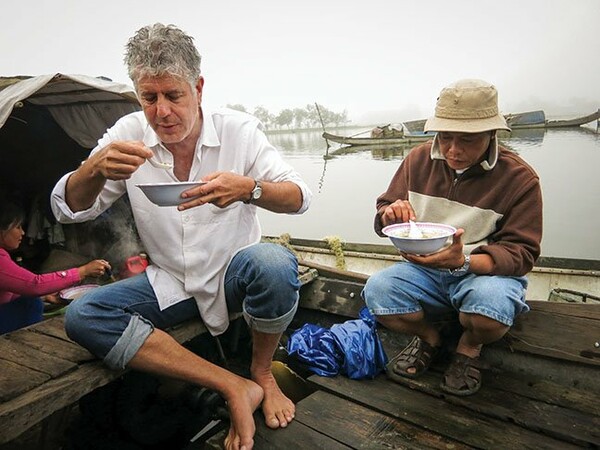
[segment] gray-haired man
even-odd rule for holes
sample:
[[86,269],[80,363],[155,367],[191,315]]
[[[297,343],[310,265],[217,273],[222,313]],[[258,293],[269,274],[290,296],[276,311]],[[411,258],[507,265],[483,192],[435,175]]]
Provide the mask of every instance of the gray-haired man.
[[[226,399],[231,418],[231,426],[225,444],[228,449],[252,449],[255,430],[253,412],[261,403],[267,425],[272,428],[285,427],[294,418],[295,406],[280,390],[271,372],[271,361],[281,335],[293,318],[298,300],[297,260],[288,250],[273,244],[261,244],[257,206],[279,213],[299,214],[307,210],[311,197],[310,190],[295,171],[284,162],[265,136],[257,119],[247,114],[229,110],[209,111],[201,106],[204,80],[200,73],[200,57],[190,36],[173,26],[157,24],[141,28],[128,42],[125,60],[143,110],[120,119],[99,141],[97,146],[78,170],[63,177],[52,192],[52,208],[61,222],[78,222],[94,219],[124,194],[128,196],[139,235],[152,263],[143,274],[102,287],[73,303],[66,316],[66,328],[69,335],[113,367],[130,367],[180,379],[216,390]],[[162,330],[199,314],[213,336],[224,332],[228,325],[228,312],[242,311],[252,331],[253,347],[250,379],[246,379],[213,364],[188,351]],[[207,182],[182,193],[186,201],[177,207],[160,207],[150,202],[136,184],[200,180]],[[152,157],[173,167],[167,170],[145,162]]]

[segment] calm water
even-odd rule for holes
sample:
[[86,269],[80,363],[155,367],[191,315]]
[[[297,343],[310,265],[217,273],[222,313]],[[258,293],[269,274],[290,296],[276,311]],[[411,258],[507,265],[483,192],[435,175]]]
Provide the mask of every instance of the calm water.
[[[347,242],[388,243],[385,239],[378,237],[372,229],[376,197],[385,190],[393,174],[410,148],[393,150],[371,149],[335,155],[332,159],[324,160],[326,145],[319,131],[269,135],[271,142],[280,149],[285,159],[297,169],[312,189],[314,196],[311,208],[302,216],[277,215],[261,209],[260,216],[264,235],[277,235],[287,233],[296,238],[322,239],[327,236],[337,236]],[[597,229],[600,218],[600,136],[587,129],[577,130],[523,130],[504,140],[505,145],[517,152],[536,169],[541,179],[544,198],[544,235],[542,245],[542,256],[600,259],[600,234]],[[342,130],[338,134],[351,135],[361,130]],[[335,154],[335,145],[328,151]]]

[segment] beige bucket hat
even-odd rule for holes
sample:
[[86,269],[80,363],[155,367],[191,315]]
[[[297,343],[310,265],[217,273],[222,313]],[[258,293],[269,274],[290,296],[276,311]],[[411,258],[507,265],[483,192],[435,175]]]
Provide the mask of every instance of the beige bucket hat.
[[495,86],[483,80],[471,79],[465,79],[458,81],[443,89],[438,97],[435,110],[435,116],[428,119],[424,127],[424,131],[440,131],[474,133],[502,129],[510,131],[504,118],[498,111],[498,95]]

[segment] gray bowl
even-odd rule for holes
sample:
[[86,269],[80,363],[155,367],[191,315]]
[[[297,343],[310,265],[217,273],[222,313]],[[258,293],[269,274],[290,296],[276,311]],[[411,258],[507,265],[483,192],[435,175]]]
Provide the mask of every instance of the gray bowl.
[[149,200],[153,203],[159,206],[176,206],[180,204],[191,200],[193,197],[184,199],[180,197],[183,192],[192,188],[207,183],[202,181],[191,181],[187,182],[154,183],[139,184],[135,185],[140,188]]
[[417,226],[425,236],[418,239],[408,237],[408,233],[411,225],[407,222],[386,226],[382,231],[391,241],[396,248],[401,251],[407,253],[426,255],[437,252],[445,246],[449,238],[456,232],[456,228],[446,224],[423,222],[416,222]]

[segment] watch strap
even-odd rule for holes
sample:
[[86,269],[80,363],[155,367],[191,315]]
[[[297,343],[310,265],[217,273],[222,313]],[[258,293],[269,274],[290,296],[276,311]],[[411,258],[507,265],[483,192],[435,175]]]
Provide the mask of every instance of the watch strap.
[[460,267],[453,269],[449,269],[450,274],[456,276],[460,276],[465,274],[469,272],[470,266],[470,255],[465,254],[464,257],[464,262]]

